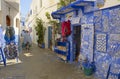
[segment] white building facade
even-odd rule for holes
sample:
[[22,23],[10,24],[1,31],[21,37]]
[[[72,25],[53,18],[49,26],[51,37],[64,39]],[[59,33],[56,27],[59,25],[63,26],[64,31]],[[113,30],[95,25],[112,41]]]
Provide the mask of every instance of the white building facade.
[[[6,22],[6,16],[9,16],[10,20],[10,26],[14,27],[15,31],[15,35],[19,36],[17,35],[19,35],[19,32],[20,28],[19,30],[20,24],[20,0],[0,0],[0,23],[4,29],[5,29],[7,25]],[[17,40],[18,40],[18,36],[16,39]]]
[[35,0],[37,1],[32,0],[32,3],[30,7],[30,13],[29,11],[27,18],[26,16],[26,21],[25,25],[29,27],[32,27],[32,31],[31,35],[32,37],[33,43],[37,44],[37,38],[35,28],[35,24],[36,18],[41,18],[42,19],[44,23],[44,27],[46,27],[45,38],[44,42],[45,40],[45,48],[48,48],[48,27],[51,26],[47,23],[48,21],[45,15],[47,11],[48,12],[51,14],[53,11],[57,10],[57,5],[59,1],[60,0],[56,1],[58,0]]

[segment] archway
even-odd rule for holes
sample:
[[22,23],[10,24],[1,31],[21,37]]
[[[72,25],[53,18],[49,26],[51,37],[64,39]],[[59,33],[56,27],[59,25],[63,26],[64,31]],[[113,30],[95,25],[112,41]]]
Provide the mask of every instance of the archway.
[[8,14],[6,17],[6,25],[9,26],[11,25],[11,20]]

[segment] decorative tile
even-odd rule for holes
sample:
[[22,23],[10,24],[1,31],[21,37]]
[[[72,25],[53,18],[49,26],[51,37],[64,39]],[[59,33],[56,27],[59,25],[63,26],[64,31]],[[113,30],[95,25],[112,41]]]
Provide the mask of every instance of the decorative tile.
[[96,50],[102,52],[106,52],[106,34],[97,34],[96,37]]
[[102,24],[102,11],[98,11],[94,12],[94,22],[95,30],[98,31],[102,31],[102,27],[103,29]]
[[99,52],[96,51],[95,54],[95,60],[96,70],[95,75],[97,78],[98,79],[99,76],[100,78],[101,79],[105,79],[107,75],[108,70],[111,59],[111,58],[108,54]]
[[[83,56],[87,57],[90,61],[92,61],[93,53],[92,55],[93,51],[93,35],[94,31],[93,26],[92,24],[85,24],[83,25],[82,26],[82,37],[81,48],[82,46],[81,51],[83,52],[81,52]],[[91,54],[90,55],[90,53],[91,53]]]
[[[96,43],[96,48],[94,54],[95,52],[95,60],[97,69],[95,75],[97,78],[98,79],[99,76],[99,79],[105,79],[106,75],[106,71],[108,70],[108,67],[110,63],[115,64],[113,60],[120,59],[120,8],[116,7],[114,8],[105,9],[101,11],[94,12],[94,24],[95,28],[96,40],[95,39]],[[113,68],[113,72],[118,72],[116,68],[119,67],[120,63]],[[115,79],[117,78],[115,76],[111,76],[108,78]],[[105,58],[107,57],[108,59]],[[107,53],[104,53],[105,52]]]
[[102,10],[98,11],[96,11],[94,12],[94,16],[101,16],[102,14]]
[[100,23],[96,23],[94,24],[95,28],[95,31],[102,31],[103,29],[102,28],[102,24]]
[[116,56],[114,57],[118,56],[116,57],[120,56],[119,51],[120,53],[120,34],[110,34],[108,44],[108,53],[112,56]]
[[110,36],[109,40],[112,41],[117,41],[115,42],[120,43],[120,34],[110,34]]
[[86,24],[87,22],[87,18],[84,14],[81,19],[81,24]]
[[101,23],[101,16],[94,16],[94,23]]
[[109,10],[103,10],[102,15],[102,22],[103,30],[104,32],[108,32],[109,28]]
[[120,27],[119,29],[120,24],[120,20],[119,13],[119,11],[120,13],[119,8],[117,8],[109,10],[109,19],[110,29],[110,33],[120,33]]
[[87,12],[93,11],[93,8],[95,8],[91,5],[87,5],[87,7],[86,5],[84,9],[85,11],[84,10],[85,14]]
[[93,20],[94,16],[93,18],[93,13],[90,14],[86,16],[87,18],[87,24],[93,24]]

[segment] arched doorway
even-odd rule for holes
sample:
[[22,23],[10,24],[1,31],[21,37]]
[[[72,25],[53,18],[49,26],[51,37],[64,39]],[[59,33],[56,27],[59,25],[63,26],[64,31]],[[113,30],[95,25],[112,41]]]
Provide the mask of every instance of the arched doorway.
[[6,25],[9,26],[11,25],[11,20],[9,15],[7,15],[6,18]]

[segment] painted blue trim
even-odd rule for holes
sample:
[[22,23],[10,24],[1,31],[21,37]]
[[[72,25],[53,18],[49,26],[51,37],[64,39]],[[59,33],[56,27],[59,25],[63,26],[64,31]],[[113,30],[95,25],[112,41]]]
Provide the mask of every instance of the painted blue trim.
[[71,56],[70,49],[70,42],[67,42],[67,47],[68,47],[67,51],[68,53],[67,57],[67,61],[70,61]]
[[117,73],[111,72],[111,68],[112,66],[111,65],[113,64],[110,64],[108,70],[106,79],[110,79],[109,78],[110,75],[118,77],[116,78],[119,79],[120,79],[120,73]]
[[57,45],[60,46],[66,46],[66,42],[57,42]]
[[0,61],[4,63],[4,66],[6,66],[6,59],[3,53],[3,51],[1,47],[0,50],[2,57],[2,61]]
[[[56,11],[51,14],[54,19],[59,19],[60,18],[60,15],[62,15],[73,11],[80,8],[83,9],[85,8],[83,7],[87,5],[76,6],[76,4],[82,3],[86,3],[91,4],[94,6],[94,2],[96,1],[87,1],[79,0],[77,1],[76,1],[72,3],[67,6],[63,7],[60,9]],[[70,9],[68,8],[72,9],[70,11],[64,12],[66,9]],[[59,17],[55,17],[55,15],[59,16]]]
[[54,49],[54,51],[59,54],[66,56],[66,61],[70,61],[71,56],[70,58],[71,54],[70,53],[70,45],[69,41],[66,42],[57,42],[57,46],[61,46],[66,47],[66,51],[58,49],[56,46]]
[[74,12],[76,10],[72,10],[70,11],[65,13],[64,15],[68,14],[69,13]]
[[[71,64],[74,60],[74,50],[73,37],[73,33],[71,33],[70,37],[72,38],[68,41],[70,41],[70,62]],[[71,30],[73,30],[73,26],[71,24]]]
[[106,34],[106,52],[108,55],[108,51],[109,43],[109,34]]
[[93,40],[94,38],[93,43],[93,62],[95,62],[95,55],[96,43],[95,39],[96,40],[95,34],[95,30],[94,21],[93,23],[94,30],[94,34],[93,37],[94,35]]
[[78,7],[80,8],[87,5],[81,5],[79,6],[75,4],[87,3],[92,5],[93,6],[94,6],[94,2],[96,1],[87,1],[79,0],[77,1],[72,3],[71,6],[74,7]]
[[93,13],[93,18],[94,16],[94,11],[86,12],[83,11],[84,16],[85,15],[88,15]]
[[55,19],[60,19],[62,17],[54,12],[50,15]]
[[[64,14],[68,12],[63,12],[64,11],[67,9],[71,8],[73,10],[67,11],[70,12],[70,11],[74,10],[74,8],[71,7],[71,4],[69,4],[68,6],[62,7],[62,8],[54,12],[56,14],[59,14],[59,15]],[[61,12],[61,13],[60,12]],[[63,13],[62,13],[63,12]]]
[[66,51],[62,51],[62,50],[55,49],[54,51],[59,54],[66,56]]

